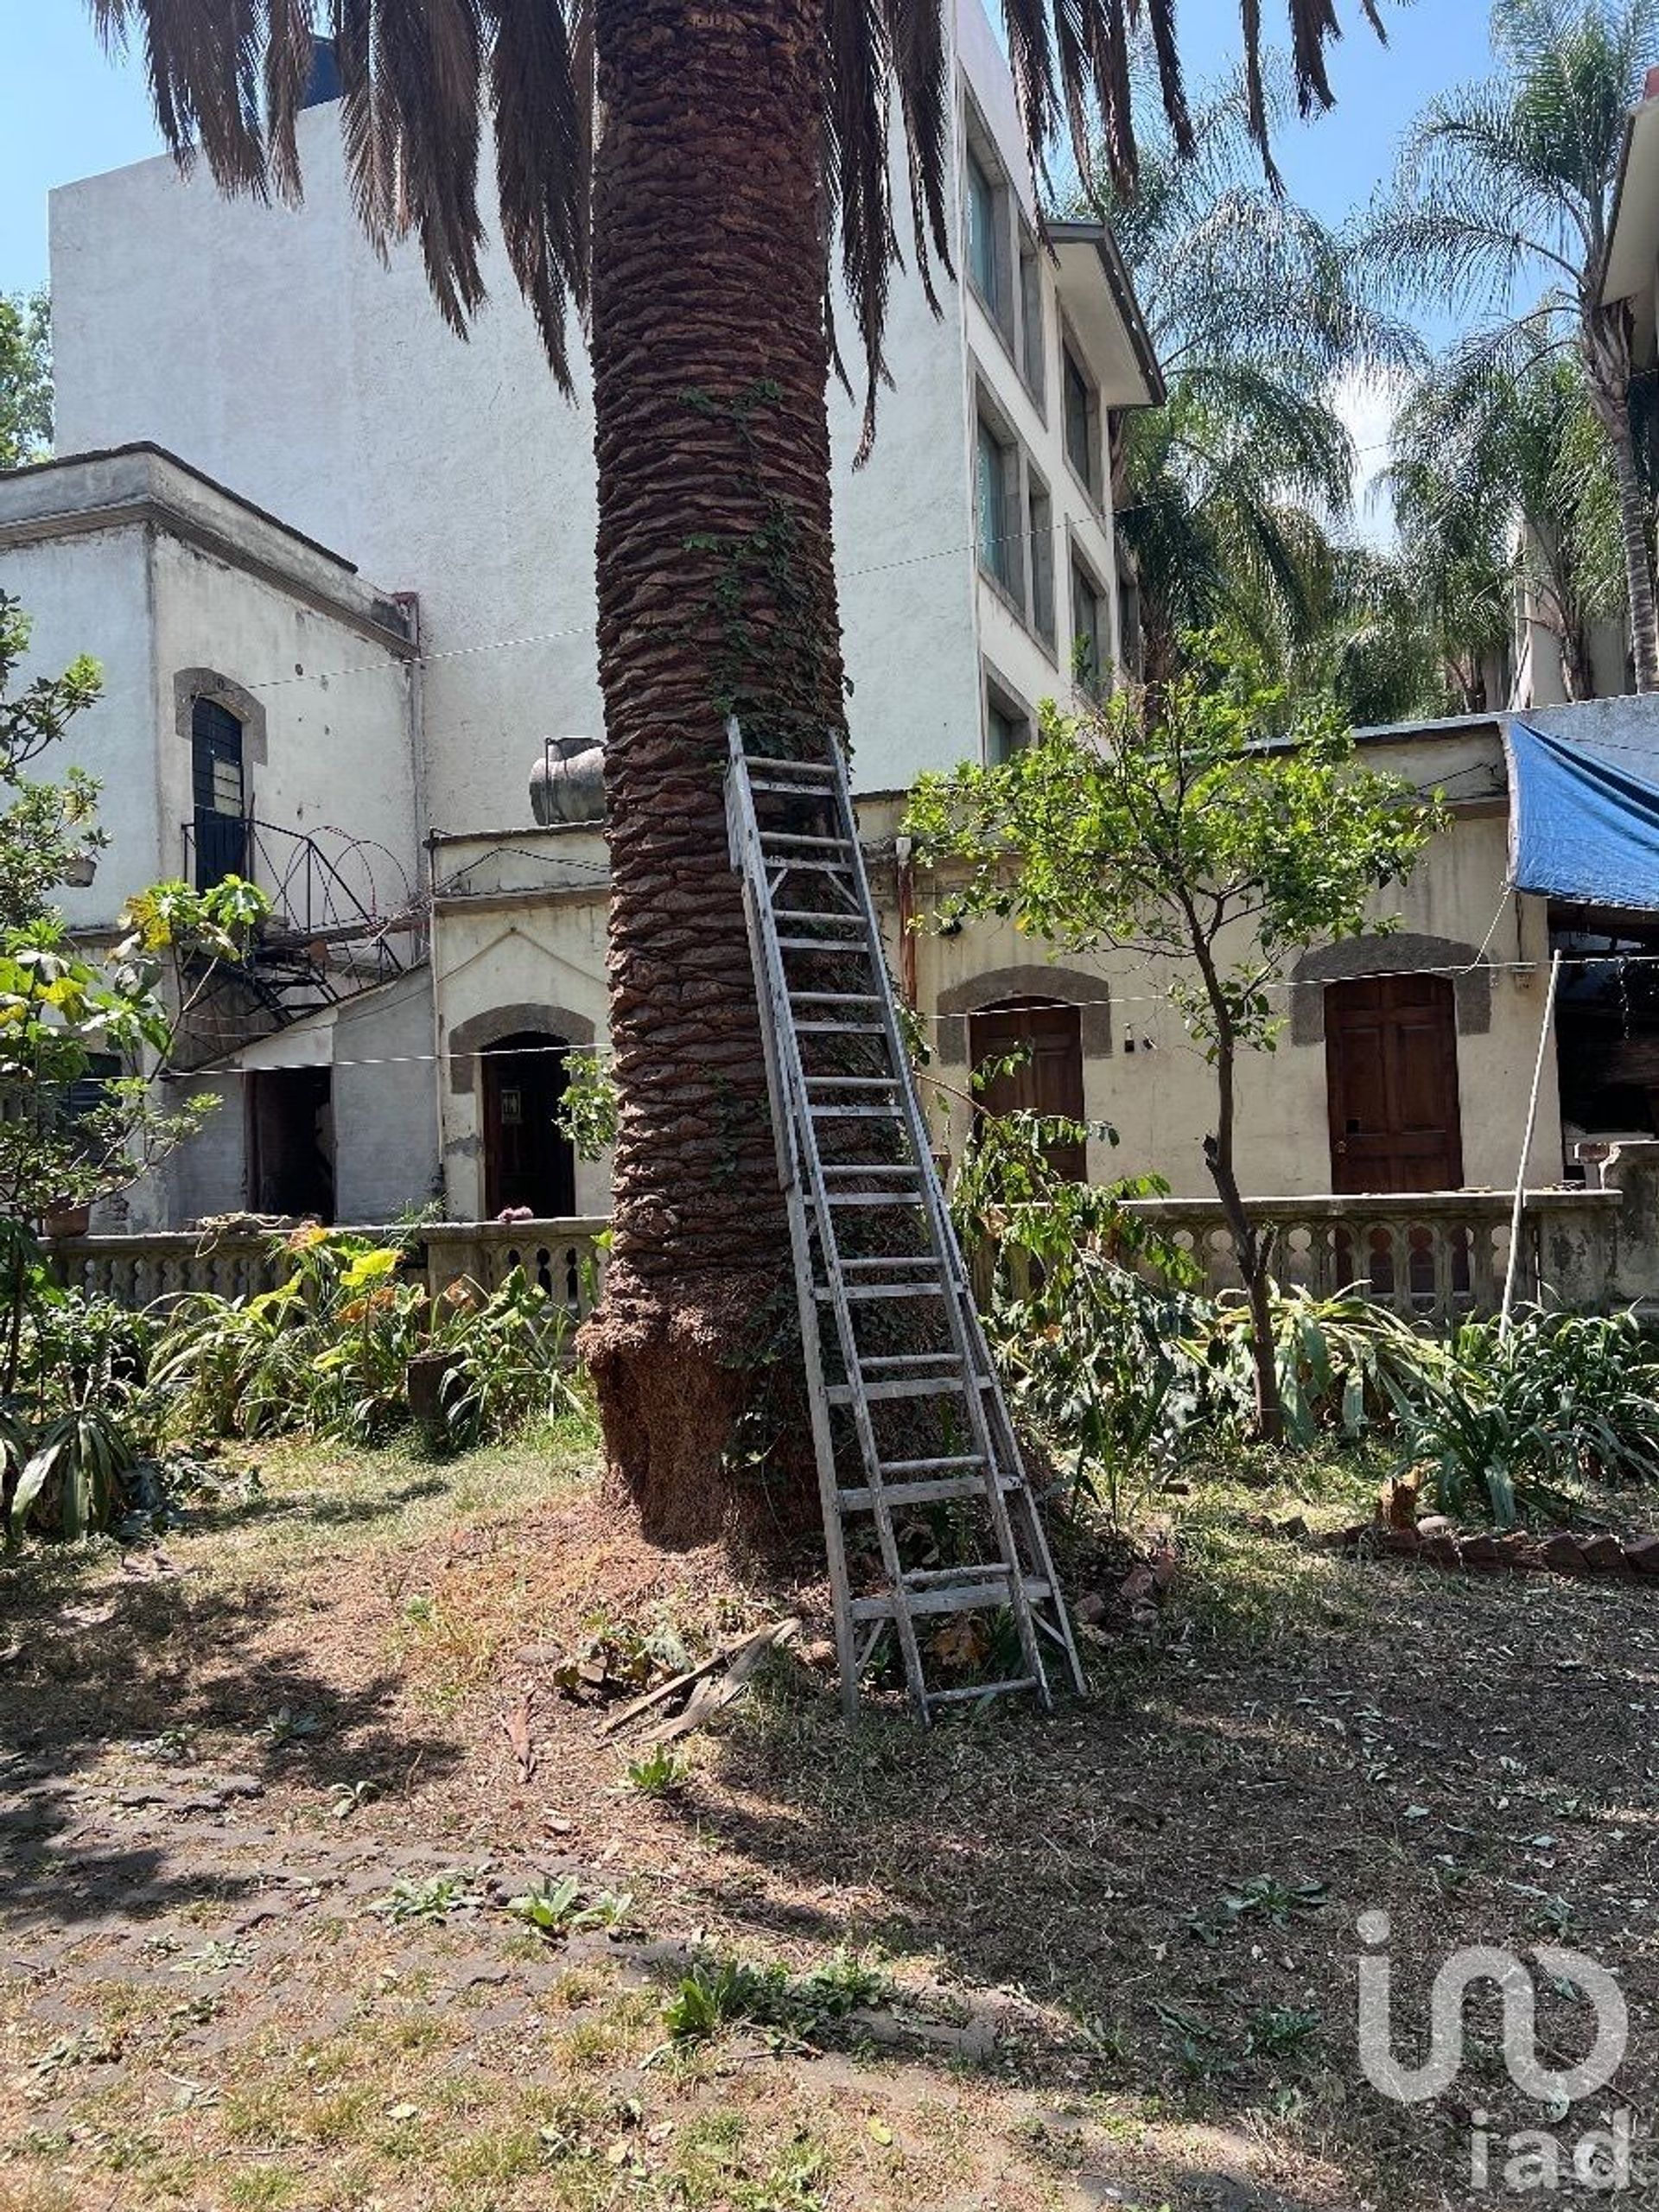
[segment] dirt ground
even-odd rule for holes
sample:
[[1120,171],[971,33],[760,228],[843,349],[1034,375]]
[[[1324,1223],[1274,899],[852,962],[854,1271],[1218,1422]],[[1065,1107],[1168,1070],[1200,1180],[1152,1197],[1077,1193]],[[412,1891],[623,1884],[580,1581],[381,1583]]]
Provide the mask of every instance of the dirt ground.
[[[1323,1556],[1250,1532],[1263,1496],[1217,1484],[1179,1502],[1183,1575],[1154,1632],[1091,1643],[1092,1695],[1048,1717],[1006,1707],[923,1734],[884,1710],[847,1735],[825,1676],[784,1658],[652,1796],[627,1779],[645,1722],[608,1740],[556,1677],[594,1634],[677,1636],[691,1649],[791,1609],[818,1635],[821,1590],[760,1588],[717,1554],[649,1552],[598,1499],[583,1442],[570,1436],[454,1462],[288,1448],[227,1467],[159,1544],[0,1560],[0,2207],[6,2212],[273,2207],[384,2212],[731,2208],[733,2212],[1320,2212],[1491,2204],[1540,2169],[1508,2163],[1516,2130],[1551,2128],[1567,2164],[1584,2132],[1627,2113],[1651,2170],[1621,2201],[1659,2207],[1652,2130],[1659,2087],[1659,1616],[1652,1587],[1465,1578]],[[1630,2050],[1613,2082],[1564,2116],[1541,2111],[1506,2079],[1491,1994],[1471,2001],[1460,2077],[1425,2106],[1395,2103],[1363,2079],[1356,2052],[1357,1921],[1388,1914],[1399,2056],[1421,2058],[1433,1974],[1459,1945],[1567,1946],[1617,1972],[1630,2015]],[[730,1961],[772,1968],[772,2001],[692,2039],[671,2032],[680,1983]],[[544,1936],[506,1908],[513,1897],[569,1873],[614,1925]],[[1540,2057],[1566,2066],[1590,2043],[1589,2009],[1559,1969],[1538,1974]]]

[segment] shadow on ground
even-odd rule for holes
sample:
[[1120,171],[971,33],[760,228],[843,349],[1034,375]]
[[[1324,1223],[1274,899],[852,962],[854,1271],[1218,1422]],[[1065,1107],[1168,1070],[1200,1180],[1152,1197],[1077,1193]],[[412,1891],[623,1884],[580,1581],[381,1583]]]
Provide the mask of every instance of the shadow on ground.
[[401,1680],[385,1669],[353,1681],[326,1652],[309,1647],[291,1587],[255,1582],[227,1592],[187,1576],[119,1573],[79,1589],[50,1564],[39,1576],[10,1587],[5,1628],[12,1656],[0,1674],[0,1910],[9,1930],[158,1914],[206,1895],[225,1901],[261,1885],[258,1859],[225,1866],[226,1830],[257,1827],[266,1791],[293,1778],[302,1758],[306,1785],[324,1802],[331,1787],[372,1776],[385,1790],[414,1773],[442,1777],[461,1755],[451,1736],[411,1724],[400,1708]]

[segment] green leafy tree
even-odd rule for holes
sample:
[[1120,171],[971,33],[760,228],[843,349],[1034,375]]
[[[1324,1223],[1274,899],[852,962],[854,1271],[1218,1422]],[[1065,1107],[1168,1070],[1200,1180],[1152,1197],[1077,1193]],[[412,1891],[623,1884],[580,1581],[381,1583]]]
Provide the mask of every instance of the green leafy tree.
[[1254,1227],[1236,1177],[1237,1082],[1241,1055],[1273,1049],[1281,1027],[1271,994],[1290,959],[1307,946],[1378,929],[1371,907],[1378,889],[1407,875],[1438,818],[1399,781],[1359,766],[1342,721],[1331,707],[1302,709],[1281,741],[1282,695],[1213,642],[1193,641],[1189,670],[1155,691],[1123,691],[1083,719],[1046,711],[1041,741],[999,768],[969,766],[922,779],[912,796],[908,825],[925,858],[967,863],[968,882],[941,900],[941,918],[995,915],[1068,952],[1108,946],[1156,959],[1167,994],[1216,1071],[1216,1119],[1204,1153],[1230,1228],[1250,1309],[1260,1433],[1276,1440],[1281,1427],[1270,1306],[1270,1243]]
[[[725,712],[783,755],[815,754],[846,714],[831,536],[828,257],[837,261],[861,357],[868,420],[884,372],[882,334],[902,220],[891,156],[895,114],[908,149],[899,171],[920,281],[952,257],[957,85],[939,0],[88,0],[107,36],[140,35],[163,136],[228,190],[299,197],[297,129],[317,29],[335,38],[346,165],[356,208],[377,242],[417,238],[439,309],[461,329],[484,302],[485,194],[511,270],[536,316],[556,374],[569,384],[567,308],[584,310],[592,361],[597,477],[597,649],[606,717],[611,1034],[620,1101],[613,1179],[614,1244],[601,1308],[584,1332],[612,1462],[653,1534],[703,1537],[728,1525],[732,1494],[721,1474],[733,1428],[762,1389],[757,1349],[788,1305],[787,1253],[752,969],[721,803]],[[1108,164],[1122,188],[1135,169],[1131,28],[1148,25],[1160,101],[1179,143],[1189,137],[1173,0],[1003,0],[1002,15],[1027,139],[1039,161],[1066,130],[1089,172],[1090,109],[1103,112]],[[1329,105],[1324,55],[1339,25],[1335,0],[1283,0],[1303,104]],[[1244,15],[1251,48],[1265,36],[1261,9]],[[493,176],[480,188],[480,157],[493,141]]]
[[0,296],[0,470],[44,459],[50,452],[54,428],[49,300],[44,290],[30,295]]
[[1414,302],[1427,294],[1477,326],[1455,350],[1449,376],[1467,392],[1487,377],[1511,388],[1541,359],[1572,352],[1581,364],[1585,392],[1605,443],[1614,484],[1637,690],[1659,689],[1659,657],[1649,511],[1632,423],[1630,328],[1626,308],[1601,301],[1602,271],[1628,110],[1641,96],[1646,68],[1659,54],[1659,8],[1655,0],[1494,0],[1491,29],[1499,71],[1493,79],[1433,99],[1410,131],[1392,194],[1371,214],[1363,256],[1377,279]]

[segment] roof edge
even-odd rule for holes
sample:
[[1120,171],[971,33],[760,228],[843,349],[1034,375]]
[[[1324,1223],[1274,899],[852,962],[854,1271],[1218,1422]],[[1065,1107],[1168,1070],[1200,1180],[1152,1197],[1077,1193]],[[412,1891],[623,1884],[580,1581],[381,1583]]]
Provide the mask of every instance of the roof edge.
[[1135,291],[1133,282],[1110,226],[1098,219],[1081,220],[1049,220],[1044,225],[1047,238],[1055,245],[1093,245],[1098,253],[1107,281],[1150,394],[1143,404],[1154,407],[1163,404],[1167,396],[1163,373]]

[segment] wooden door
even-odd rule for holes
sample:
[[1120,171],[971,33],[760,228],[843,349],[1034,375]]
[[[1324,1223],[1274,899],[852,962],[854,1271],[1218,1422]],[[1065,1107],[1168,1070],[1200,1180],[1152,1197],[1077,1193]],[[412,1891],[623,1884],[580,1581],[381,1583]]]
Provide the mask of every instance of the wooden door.
[[574,1212],[574,1153],[570,1143],[556,1127],[553,1117],[565,1088],[565,1065],[561,1039],[543,1034],[526,1033],[509,1038],[486,1053],[482,1060],[486,1213],[492,1217],[508,1209],[527,1208],[538,1218],[562,1218]]
[[1358,978],[1329,985],[1325,998],[1332,1190],[1338,1192],[1413,1192],[1459,1188],[1463,1179],[1454,992],[1450,980],[1432,975]]
[[[984,1111],[1000,1116],[1023,1109],[1080,1122],[1085,1118],[1079,1014],[1075,1007],[1033,1000],[1016,1000],[973,1014],[969,1021],[971,1063],[976,1069],[1017,1052],[1025,1054],[1021,1065],[993,1076],[976,1096]],[[1057,1173],[1071,1179],[1087,1179],[1086,1145],[1077,1143],[1048,1147],[1048,1159]]]

